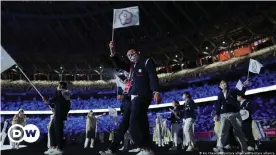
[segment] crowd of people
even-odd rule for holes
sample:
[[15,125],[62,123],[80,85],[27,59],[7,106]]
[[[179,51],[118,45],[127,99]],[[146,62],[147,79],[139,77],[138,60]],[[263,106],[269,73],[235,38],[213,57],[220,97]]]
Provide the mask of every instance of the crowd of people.
[[[186,151],[194,151],[196,148],[194,133],[198,124],[215,121],[220,121],[220,126],[217,135],[217,144],[213,151],[218,152],[223,152],[229,138],[228,132],[233,130],[234,136],[238,139],[242,153],[255,150],[250,142],[245,139],[253,139],[253,129],[251,125],[253,121],[253,115],[256,111],[249,107],[254,105],[250,100],[246,100],[245,96],[245,92],[248,87],[248,77],[246,80],[240,79],[243,81],[242,88],[231,88],[233,84],[221,79],[220,83],[212,86],[206,85],[202,87],[191,87],[192,91],[180,90],[172,96],[167,98],[169,103],[172,103],[172,108],[169,109],[170,116],[163,118],[159,113],[157,118],[153,115],[148,113],[149,105],[153,102],[157,104],[161,103],[161,97],[160,88],[154,62],[151,58],[144,58],[140,56],[140,52],[134,48],[130,48],[126,54],[131,63],[124,62],[118,59],[115,55],[114,41],[110,42],[111,53],[110,58],[115,68],[119,68],[126,71],[130,69],[130,73],[121,77],[117,76],[119,80],[123,85],[119,84],[121,90],[117,93],[117,98],[121,104],[120,108],[123,114],[120,121],[110,114],[108,123],[104,115],[101,117],[94,115],[92,110],[87,114],[86,119],[82,116],[74,116],[77,121],[80,117],[83,122],[77,122],[77,125],[73,125],[68,116],[68,112],[79,106],[72,99],[66,82],[60,82],[52,98],[42,97],[45,107],[49,108],[53,111],[48,128],[44,129],[48,134],[49,147],[45,154],[56,155],[63,154],[64,149],[64,145],[63,141],[64,133],[68,128],[68,124],[72,125],[69,129],[72,134],[73,128],[80,130],[82,124],[85,131],[85,138],[84,147],[88,147],[88,142],[93,149],[97,131],[101,140],[102,133],[99,129],[101,125],[103,131],[110,130],[112,143],[108,150],[98,152],[102,155],[114,155],[119,148],[119,144],[123,141],[125,137],[131,137],[133,142],[139,150],[138,155],[154,155],[152,141],[155,141],[159,146],[163,146],[169,142],[173,143],[171,150],[175,150],[179,147],[178,135],[182,121],[183,137],[183,147],[187,147]],[[201,113],[209,110],[203,110],[198,108],[194,101],[195,98],[207,97],[218,95],[218,101],[214,104],[211,117],[215,117],[210,119],[204,116],[203,120]],[[266,86],[264,82],[253,82],[252,89],[256,83],[262,86]],[[275,83],[275,78],[264,78],[269,80],[267,83]],[[179,100],[184,100],[184,104],[180,106]],[[88,108],[85,106],[80,108],[92,109],[87,103]],[[245,118],[241,112],[249,114]],[[103,128],[107,123],[111,128]],[[153,133],[154,140],[149,133]],[[106,122],[101,124],[101,119]],[[171,129],[167,129],[167,124]],[[172,97],[176,100],[171,101]],[[248,125],[244,122],[248,121]],[[48,126],[44,124],[44,128]],[[125,135],[129,132],[129,136]],[[27,108],[24,110],[31,110]]]
[[[184,89],[176,90],[160,93],[163,99],[162,102],[165,103],[170,103],[174,99],[181,100],[181,93],[188,91],[192,94],[194,99],[202,98],[206,97],[215,96],[219,91],[218,85],[212,84],[208,84],[207,81],[204,85],[200,86],[196,86],[192,84],[191,87]],[[105,98],[94,98],[92,97],[88,99],[74,98],[71,99],[71,110],[94,109],[105,109],[109,107],[120,108],[120,101],[116,100],[116,98],[107,97]],[[6,101],[4,96],[2,96],[1,109],[4,111],[15,111],[21,108],[27,110],[48,110],[48,106],[44,105],[42,100],[38,98],[38,99],[34,98],[33,100],[8,101]],[[265,71],[264,73],[257,75],[259,76],[254,76],[250,77],[250,84],[247,89],[254,89],[267,86],[275,85],[276,83],[275,77],[276,73],[275,71]],[[237,81],[229,81],[229,87],[235,87]],[[243,80],[247,77],[242,77],[241,80]]]

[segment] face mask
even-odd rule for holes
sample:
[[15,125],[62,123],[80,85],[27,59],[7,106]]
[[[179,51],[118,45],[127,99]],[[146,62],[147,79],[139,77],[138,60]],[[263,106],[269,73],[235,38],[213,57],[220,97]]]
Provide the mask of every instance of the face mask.
[[241,101],[241,97],[239,96],[237,96],[237,100],[240,102]]
[[131,62],[136,63],[137,62],[139,57],[138,54],[134,53],[132,54],[128,54],[128,58]]
[[221,85],[222,90],[223,89],[226,89],[227,87],[227,85],[225,83]]
[[183,100],[187,99],[186,98],[184,94],[183,96]]

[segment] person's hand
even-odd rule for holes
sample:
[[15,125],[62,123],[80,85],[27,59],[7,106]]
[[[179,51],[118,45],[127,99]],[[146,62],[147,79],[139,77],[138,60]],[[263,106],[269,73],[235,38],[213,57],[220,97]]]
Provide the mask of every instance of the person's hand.
[[114,41],[110,41],[109,45],[110,51],[110,55],[111,57],[115,56],[115,46]]
[[117,100],[120,100],[124,98],[124,96],[122,95],[117,95]]
[[43,96],[43,100],[46,105],[48,105],[49,104],[48,100],[44,97]]
[[101,114],[104,115],[106,115],[106,113]]
[[243,84],[245,87],[248,86],[249,82],[247,79]]
[[158,104],[161,102],[161,97],[159,93],[157,92],[155,92],[154,95],[154,101],[157,105]]
[[219,121],[218,117],[219,116],[215,115],[215,120],[218,121]]

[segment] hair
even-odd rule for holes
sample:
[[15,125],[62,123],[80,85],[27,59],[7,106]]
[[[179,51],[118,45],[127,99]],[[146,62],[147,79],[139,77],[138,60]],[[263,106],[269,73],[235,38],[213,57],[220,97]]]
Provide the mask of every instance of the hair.
[[61,81],[59,83],[61,87],[61,89],[68,89],[68,87],[67,82]]
[[185,94],[188,98],[192,98],[189,92],[185,92],[182,94]]
[[23,112],[24,114],[24,110],[23,109],[19,109],[18,112],[18,113]]
[[227,89],[229,88],[228,81],[225,79],[221,79],[221,80],[218,86],[221,91],[222,89],[220,87],[220,83],[223,81],[226,83]]
[[175,98],[173,101],[176,105],[176,106],[180,106],[179,100],[178,102]]

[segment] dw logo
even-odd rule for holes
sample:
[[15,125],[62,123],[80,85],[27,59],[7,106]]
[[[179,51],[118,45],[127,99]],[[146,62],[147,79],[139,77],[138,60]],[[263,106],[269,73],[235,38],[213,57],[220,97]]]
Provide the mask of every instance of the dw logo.
[[24,127],[22,125],[16,124],[14,125],[12,125],[8,130],[8,137],[11,142],[15,142],[16,143],[22,142],[23,140],[29,143],[33,143],[37,141],[39,139],[40,135],[40,131],[37,126],[33,125],[34,124],[29,124]]

